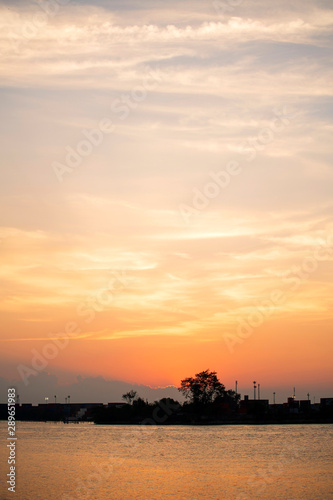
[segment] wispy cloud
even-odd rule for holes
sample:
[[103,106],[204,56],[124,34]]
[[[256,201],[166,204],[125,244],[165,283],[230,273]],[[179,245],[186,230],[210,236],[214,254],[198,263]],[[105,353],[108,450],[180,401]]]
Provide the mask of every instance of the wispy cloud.
[[[17,358],[6,348],[8,359],[27,359],[32,345],[47,341],[50,333],[61,332],[67,321],[78,321],[77,306],[94,307],[97,293],[108,288],[109,272],[126,269],[131,281],[114,299],[97,310],[93,325],[84,324],[74,346],[53,361],[55,369],[66,369],[71,354],[76,370],[85,351],[103,357],[103,375],[112,373],[104,354],[113,345],[117,373],[125,373],[125,360],[133,364],[132,378],[142,369],[147,381],[158,373],[157,364],[149,373],[148,360],[176,346],[175,361],[166,360],[160,370],[165,381],[174,369],[179,375],[182,366],[193,367],[204,352],[208,363],[219,349],[226,364],[230,363],[223,341],[223,332],[234,334],[239,318],[246,317],[291,275],[315,249],[332,236],[332,185],[331,150],[332,120],[332,5],[328,2],[280,1],[278,9],[275,2],[247,0],[222,16],[212,3],[170,1],[166,7],[147,0],[143,2],[69,2],[36,26],[36,20],[43,11],[35,2],[0,2],[1,31],[0,98],[3,105],[1,131],[3,135],[1,184],[0,247],[2,262],[1,310],[4,318],[0,338],[16,341]],[[319,328],[325,338],[331,316],[332,256],[327,254],[311,277],[303,282],[297,293],[275,308],[273,316],[235,358],[241,368],[243,355],[263,363],[256,345],[266,336],[265,353],[277,342],[281,358],[288,349],[287,340],[279,341],[278,327],[292,330],[301,343],[305,315],[308,341],[314,343]],[[51,167],[86,139],[83,130],[94,130],[103,119],[110,120],[115,128],[60,184]],[[230,161],[238,165],[239,174],[203,203],[214,174],[225,171]],[[151,71],[158,73],[158,85],[152,86],[141,101],[130,99]],[[193,207],[193,197],[201,197],[201,208],[194,211],[186,224],[178,207]],[[328,368],[327,348],[322,344],[320,358]],[[281,114],[289,125],[278,128],[275,121]],[[191,353],[187,361],[181,360],[181,349]],[[87,370],[97,373],[92,360]]]

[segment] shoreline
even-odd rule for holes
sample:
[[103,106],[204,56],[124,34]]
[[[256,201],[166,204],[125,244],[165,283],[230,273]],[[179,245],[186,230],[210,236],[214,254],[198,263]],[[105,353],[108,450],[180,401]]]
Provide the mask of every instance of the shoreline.
[[[189,422],[167,422],[150,424],[152,423],[145,423],[145,419],[136,422],[122,421],[117,421],[113,422],[107,421],[101,421],[97,422],[86,420],[62,420],[26,419],[21,420],[17,419],[16,422],[54,423],[73,424],[87,423],[97,425],[107,425],[122,426],[120,425],[133,426],[143,425],[147,426],[150,425],[162,427],[177,426],[191,426],[196,427],[201,426],[216,426],[237,425],[235,426],[244,425],[315,425],[313,424],[322,425],[326,425],[333,424],[333,419],[301,419],[271,420],[264,419],[260,420],[251,419],[239,421],[239,420],[208,421],[196,422],[195,421]],[[4,419],[0,419],[0,421],[7,421]]]

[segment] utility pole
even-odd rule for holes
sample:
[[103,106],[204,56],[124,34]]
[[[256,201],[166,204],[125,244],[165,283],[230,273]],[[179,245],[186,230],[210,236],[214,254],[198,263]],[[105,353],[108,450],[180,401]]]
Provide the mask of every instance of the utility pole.
[[254,400],[256,400],[256,381],[253,381],[254,387]]
[[236,379],[235,384],[235,390],[237,396],[237,390],[238,382]]
[[260,400],[260,384],[258,384],[258,400]]
[[275,394],[277,393],[273,392],[273,403],[275,406]]

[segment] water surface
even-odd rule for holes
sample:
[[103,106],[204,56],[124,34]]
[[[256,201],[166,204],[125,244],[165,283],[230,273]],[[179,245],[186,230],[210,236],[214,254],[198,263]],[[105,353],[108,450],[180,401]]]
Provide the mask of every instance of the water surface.
[[211,426],[96,426],[92,424],[78,424],[17,422],[17,490],[15,494],[6,491],[5,476],[8,472],[6,442],[6,422],[0,422],[1,442],[0,458],[1,470],[0,500],[14,499],[23,500],[65,499],[124,500],[240,500],[247,499],[280,500],[333,500],[332,425]]

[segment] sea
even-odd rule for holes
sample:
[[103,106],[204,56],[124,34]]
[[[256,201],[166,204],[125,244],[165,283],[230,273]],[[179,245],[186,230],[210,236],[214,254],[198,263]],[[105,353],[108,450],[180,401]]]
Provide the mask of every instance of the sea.
[[1,443],[0,452],[1,479],[0,490],[0,499],[31,500],[165,500],[242,500],[249,499],[272,500],[333,500],[333,425],[310,424],[304,425],[222,425],[212,426],[98,425],[83,423],[17,422],[15,448],[15,492],[8,491],[9,451],[7,436],[7,422],[1,421],[0,426]]

